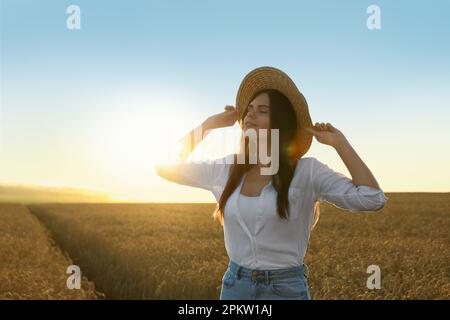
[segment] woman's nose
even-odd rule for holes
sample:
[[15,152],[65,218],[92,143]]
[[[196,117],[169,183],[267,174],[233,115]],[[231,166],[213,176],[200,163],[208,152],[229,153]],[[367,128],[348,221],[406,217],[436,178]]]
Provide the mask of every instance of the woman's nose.
[[247,115],[248,116],[252,118],[255,118],[255,115],[253,110],[248,110]]

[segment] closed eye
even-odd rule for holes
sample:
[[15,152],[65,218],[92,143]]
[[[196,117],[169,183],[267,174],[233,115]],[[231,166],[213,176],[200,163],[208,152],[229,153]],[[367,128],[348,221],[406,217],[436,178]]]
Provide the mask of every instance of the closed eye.
[[[257,108],[258,112],[261,113],[265,114],[269,113],[269,109],[268,109],[269,107],[265,105],[258,105]],[[247,108],[244,114],[244,118],[245,116],[248,112],[249,111],[253,109],[253,105],[251,103]]]

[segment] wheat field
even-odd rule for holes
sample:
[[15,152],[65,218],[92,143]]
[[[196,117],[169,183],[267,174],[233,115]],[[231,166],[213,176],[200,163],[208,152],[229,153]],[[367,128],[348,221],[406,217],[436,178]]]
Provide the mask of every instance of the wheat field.
[[82,286],[80,290],[69,290],[66,285],[67,276],[66,271],[68,266],[74,263],[54,244],[47,231],[40,223],[36,217],[31,215],[25,206],[13,204],[0,204],[0,299],[96,299],[104,296],[95,290],[94,284],[85,278],[82,281]]
[[[98,293],[103,293],[107,299],[218,299],[222,277],[228,263],[221,226],[211,218],[215,204],[28,204],[28,209],[49,231],[52,238],[74,263],[78,265],[86,277],[83,283],[87,289],[89,281],[93,282]],[[353,213],[335,207],[327,203],[322,203],[320,220],[312,234],[305,260],[310,270],[309,281],[312,299],[450,299],[450,195],[446,193],[385,193],[389,198],[388,204],[380,213]],[[13,245],[14,239],[9,239],[10,248],[5,251],[3,245],[0,254],[2,260],[12,254],[15,262],[0,265],[13,278],[21,257],[25,261],[36,259],[23,241]],[[53,261],[46,273],[52,275],[63,273],[62,280],[55,276],[46,280],[55,287],[65,284],[65,268],[67,264],[60,255],[41,257],[42,263]],[[4,214],[5,208],[1,204],[2,220],[10,218],[9,226],[16,224],[22,228],[37,229],[37,224],[30,215],[20,214],[16,217]],[[381,289],[368,289],[366,283],[368,276],[367,267],[371,265],[379,265],[381,272]],[[10,293],[8,297],[28,298],[34,294],[31,290],[28,294],[17,294],[20,288],[2,286],[0,290],[0,297],[5,297],[5,290]],[[79,298],[62,294],[53,294],[54,298]],[[79,294],[84,298],[99,297],[88,292]],[[41,250],[48,244],[43,240],[35,245]],[[26,209],[16,206],[17,211]],[[15,279],[19,285],[23,280]]]

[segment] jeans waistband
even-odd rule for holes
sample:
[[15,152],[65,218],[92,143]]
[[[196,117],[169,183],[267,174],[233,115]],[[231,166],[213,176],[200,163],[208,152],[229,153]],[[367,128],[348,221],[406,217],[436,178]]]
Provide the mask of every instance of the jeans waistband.
[[308,276],[309,270],[306,264],[304,263],[301,265],[293,267],[280,269],[264,270],[252,269],[242,266],[238,265],[238,264],[231,260],[230,259],[228,267],[232,273],[236,274],[238,278],[243,277],[250,277],[254,279],[260,277],[267,279],[275,278],[279,278],[290,277],[298,275],[303,276],[307,278]]

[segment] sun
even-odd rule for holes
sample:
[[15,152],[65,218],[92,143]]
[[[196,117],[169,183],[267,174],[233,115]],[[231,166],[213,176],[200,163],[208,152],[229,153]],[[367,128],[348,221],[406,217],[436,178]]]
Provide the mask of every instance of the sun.
[[[91,178],[97,182],[106,190],[117,195],[123,195],[123,198],[132,198],[147,199],[151,196],[161,192],[162,188],[167,182],[157,175],[155,168],[158,165],[170,165],[180,161],[179,156],[182,148],[181,139],[193,129],[197,127],[215,111],[206,114],[193,97],[183,94],[175,96],[163,93],[153,94],[131,91],[118,94],[101,103],[108,106],[97,116],[91,129],[89,141],[90,147],[85,156],[92,159]],[[230,127],[212,131],[195,149],[186,160],[207,160],[217,158],[232,152],[235,148],[236,134],[236,128]],[[216,112],[221,112],[221,107]]]
[[[174,106],[180,105],[180,101],[156,99],[151,97],[140,100],[130,95],[128,99],[124,98],[120,99],[99,116],[96,120],[91,130],[89,156],[95,160],[96,178],[104,181],[113,192],[123,194],[148,193],[149,179],[155,165],[159,163],[172,163],[180,145],[175,142],[190,130],[189,116],[178,114],[174,111]],[[190,123],[196,123],[192,119]]]

